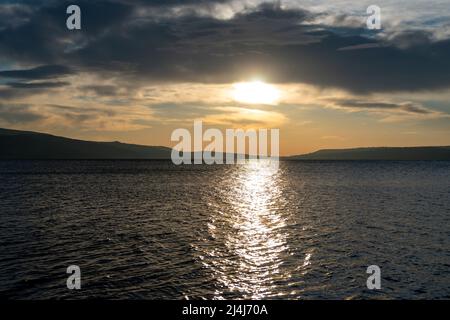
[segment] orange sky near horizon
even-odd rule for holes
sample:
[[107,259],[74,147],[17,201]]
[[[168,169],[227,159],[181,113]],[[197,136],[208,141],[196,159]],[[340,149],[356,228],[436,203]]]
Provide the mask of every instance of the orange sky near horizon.
[[[49,116],[45,120],[29,124],[12,126],[17,129],[39,131],[79,139],[99,141],[116,141],[146,145],[160,145],[172,147],[177,143],[169,141],[172,131],[179,128],[192,129],[194,120],[203,120],[205,128],[218,128],[224,133],[227,128],[240,129],[280,129],[280,152],[282,156],[309,153],[320,149],[362,147],[397,146],[450,145],[450,116],[444,112],[432,111],[425,113],[412,113],[408,110],[375,108],[368,110],[353,108],[343,103],[347,101],[379,101],[402,104],[403,97],[386,95],[368,97],[360,97],[341,90],[324,90],[311,86],[294,84],[278,85],[261,82],[253,88],[251,81],[240,86],[240,91],[236,93],[236,84],[210,85],[188,84],[165,84],[134,91],[122,91],[119,96],[124,102],[117,101],[113,106],[112,101],[88,94],[79,99],[83,92],[62,90],[26,98],[20,100],[24,105],[33,101],[35,111]],[[409,100],[414,99],[424,104],[429,97],[425,94],[409,95]],[[82,119],[81,114],[88,110],[95,116]],[[72,82],[84,82],[90,79],[72,79]],[[335,101],[344,101],[341,105]],[[444,100],[447,95],[441,95]],[[246,90],[250,91],[246,97]]]

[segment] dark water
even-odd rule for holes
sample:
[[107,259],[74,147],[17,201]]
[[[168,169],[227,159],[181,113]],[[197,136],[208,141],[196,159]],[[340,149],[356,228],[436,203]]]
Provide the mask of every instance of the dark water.
[[[450,298],[450,162],[282,162],[277,173],[268,171],[256,164],[236,166],[194,166],[176,167],[165,161],[72,161],[42,162],[0,162],[0,297],[25,299],[72,298],[192,299],[199,298],[333,299],[362,298],[392,299],[397,298]],[[366,270],[369,265],[379,265],[382,273],[382,290],[372,292],[366,288]],[[70,265],[80,265],[82,287],[79,292],[66,289],[66,268]]]

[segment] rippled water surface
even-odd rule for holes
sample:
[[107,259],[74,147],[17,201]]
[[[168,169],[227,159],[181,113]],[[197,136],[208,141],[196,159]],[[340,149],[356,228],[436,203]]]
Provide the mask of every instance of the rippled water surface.
[[[191,166],[177,167],[166,161],[12,161],[0,163],[0,297],[31,299],[63,298],[206,299],[239,298],[267,299],[450,298],[450,162],[281,162],[279,171],[274,172],[257,163],[235,166]],[[82,290],[70,292],[66,287],[66,268],[70,265],[79,265],[82,273]],[[380,265],[382,274],[382,290],[370,291],[366,286],[368,265]]]

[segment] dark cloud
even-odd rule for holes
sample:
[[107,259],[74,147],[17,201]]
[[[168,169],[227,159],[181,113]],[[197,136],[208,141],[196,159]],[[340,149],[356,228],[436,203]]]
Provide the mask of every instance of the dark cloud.
[[390,40],[396,46],[400,48],[408,48],[412,46],[426,47],[432,45],[432,35],[429,31],[421,30],[412,30],[410,31],[404,31],[400,33],[395,33],[389,36]]
[[[16,4],[4,4],[0,11],[0,30],[4,28],[15,27],[27,22],[32,11],[33,11],[33,7],[24,6]],[[1,5],[1,0],[0,3]]]
[[44,65],[33,68],[29,69],[24,69],[8,70],[0,71],[0,77],[7,78],[13,78],[31,80],[46,79],[59,77],[68,75],[73,74],[73,71],[69,68],[65,66],[57,65]]
[[0,98],[8,100],[30,96],[45,93],[49,90],[60,88],[71,84],[67,82],[34,82],[30,83],[24,82],[12,82],[7,84],[2,88],[0,88]]
[[[327,87],[336,87],[359,93],[426,90],[450,87],[450,40],[433,41],[428,33],[420,30],[396,34],[382,41],[366,36],[367,30],[354,26],[353,32],[339,33],[337,27],[332,28],[310,24],[315,15],[305,10],[282,10],[277,6],[265,4],[255,9],[239,13],[229,20],[220,20],[194,13],[182,15],[172,14],[168,10],[164,16],[154,16],[137,11],[138,7],[179,5],[182,1],[77,1],[82,10],[82,31],[68,31],[65,26],[65,9],[69,2],[61,1],[44,3],[24,16],[25,11],[21,11],[21,25],[0,29],[0,57],[18,63],[41,65],[64,65],[80,72],[90,72],[107,77],[119,77],[125,81],[163,81],[180,82],[184,81],[217,83],[230,82],[261,76],[268,81],[284,83],[298,82]],[[203,6],[210,2],[191,0],[189,4]]]
[[368,43],[366,44],[362,44],[339,48],[338,51],[356,50],[360,50],[369,49],[378,48],[382,47],[382,45],[378,43]]
[[30,110],[30,106],[21,104],[19,105],[10,105],[0,104],[0,120],[9,124],[20,124],[32,122],[44,119],[45,117],[42,115],[37,113]]
[[365,110],[380,111],[399,111],[412,114],[424,115],[436,113],[436,111],[431,110],[419,105],[412,103],[407,102],[403,103],[393,103],[377,102],[363,101],[353,100],[335,100],[332,102],[334,106],[341,108],[348,109],[355,111]]
[[99,96],[114,96],[118,95],[119,90],[116,86],[110,85],[90,85],[88,86],[81,86],[80,89],[88,92],[93,93]]
[[198,4],[222,3],[230,2],[230,0],[113,0],[114,2],[127,3],[132,3],[138,5],[163,6],[183,5]]
[[9,125],[24,124],[54,117],[58,118],[59,123],[65,122],[69,122],[73,125],[81,125],[88,121],[92,121],[98,119],[102,119],[105,117],[112,117],[117,115],[117,113],[111,110],[85,107],[79,107],[60,105],[46,105],[16,104],[12,103],[10,104],[0,103],[0,123],[5,123]]
[[7,86],[18,89],[41,89],[54,88],[58,88],[66,86],[70,84],[71,83],[65,82],[35,82],[31,83],[17,82],[11,82],[13,83],[8,83]]

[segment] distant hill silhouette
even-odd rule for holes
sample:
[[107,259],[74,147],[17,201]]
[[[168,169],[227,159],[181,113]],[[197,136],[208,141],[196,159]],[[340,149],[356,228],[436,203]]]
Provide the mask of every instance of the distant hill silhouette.
[[[167,147],[134,145],[117,142],[97,142],[78,140],[41,133],[0,128],[0,159],[117,159],[171,159],[171,149]],[[391,147],[371,148],[337,149],[320,150],[309,154],[281,158],[287,160],[450,160],[450,146],[441,147]]]
[[450,146],[444,146],[442,147],[381,147],[365,148],[343,149],[327,149],[321,150],[308,154],[289,157],[285,159],[292,160],[450,160]]
[[171,149],[166,147],[153,147],[121,143],[117,142],[95,142],[79,140],[55,136],[47,134],[33,132],[4,129],[0,129],[0,159],[171,159]]

